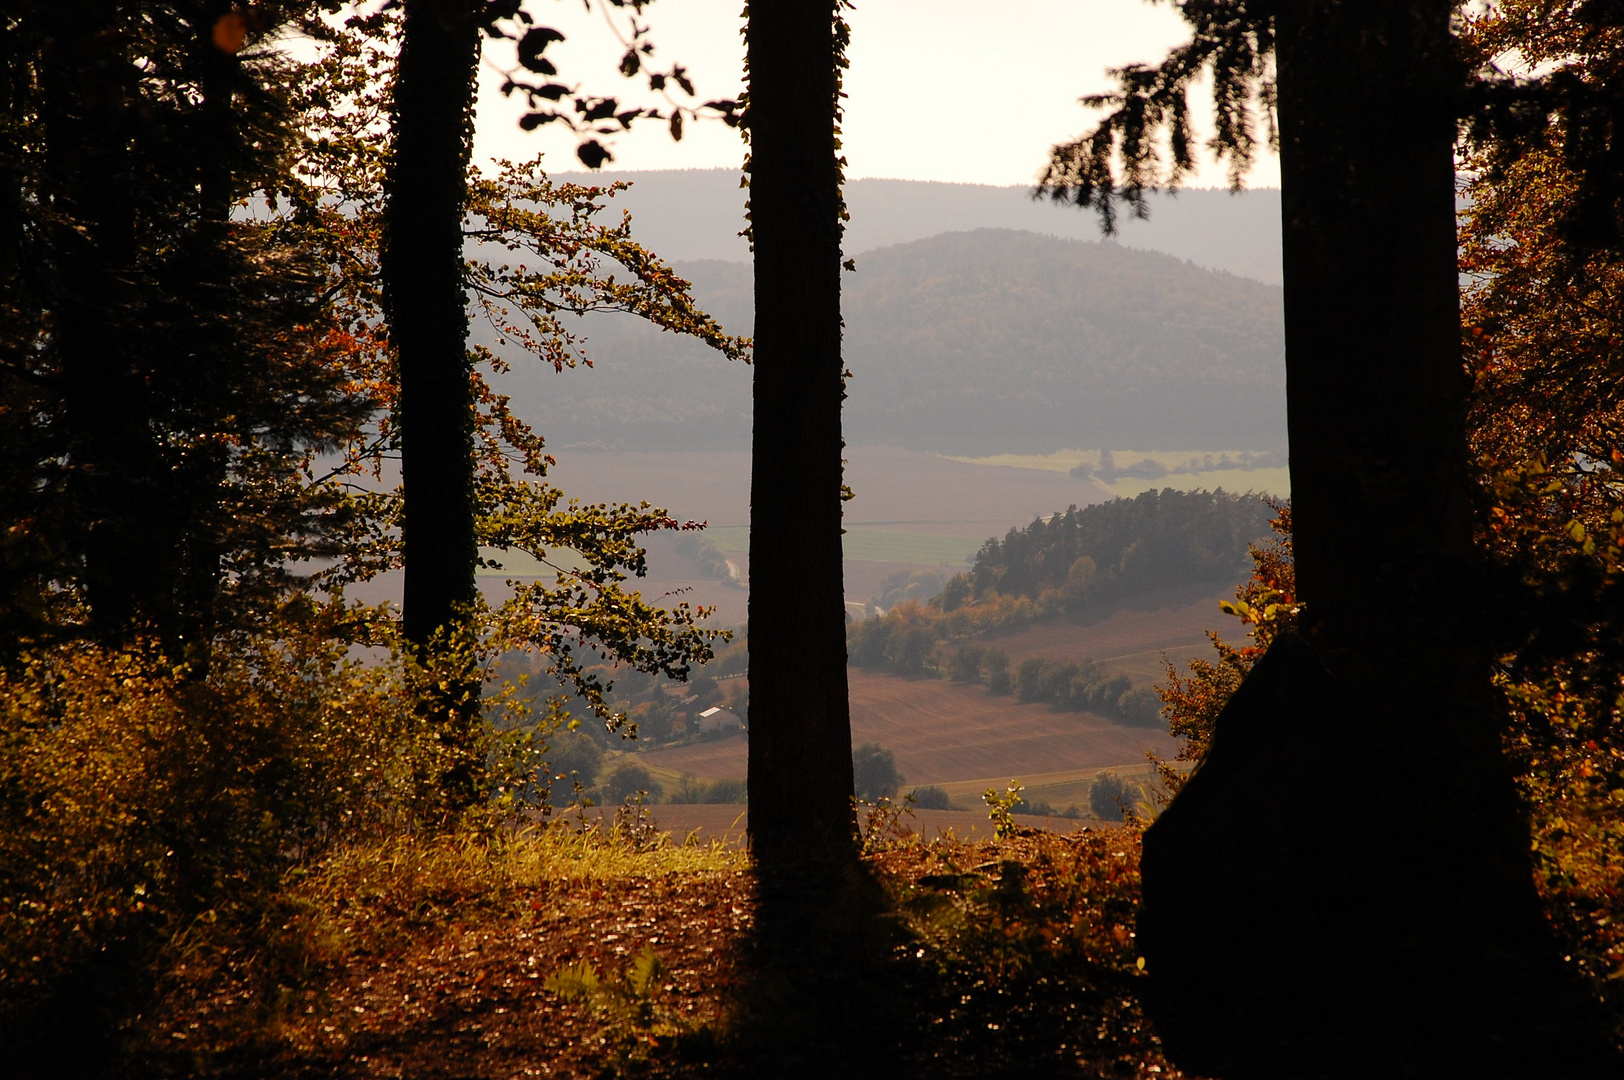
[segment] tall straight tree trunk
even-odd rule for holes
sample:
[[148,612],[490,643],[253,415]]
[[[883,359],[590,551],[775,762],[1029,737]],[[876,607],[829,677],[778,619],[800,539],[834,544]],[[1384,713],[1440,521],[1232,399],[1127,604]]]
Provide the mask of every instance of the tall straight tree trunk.
[[[400,440],[404,517],[402,532],[404,572],[403,625],[407,639],[427,651],[439,635],[453,636],[475,598],[477,549],[472,465],[474,414],[466,340],[468,325],[464,292],[462,224],[479,51],[479,0],[406,0],[403,38],[394,92],[392,157],[387,178],[388,204],[383,263],[388,318],[398,366],[398,397],[394,417]],[[465,750],[476,705],[466,679],[456,679],[443,700],[432,704],[450,744]],[[472,759],[457,765],[446,779],[454,803],[473,800]]]
[[[223,283],[231,281],[231,216],[234,192],[234,164],[242,157],[241,140],[232,107],[233,86],[239,78],[236,56],[215,42],[217,21],[233,12],[230,0],[214,0],[203,6],[193,24],[198,37],[197,57],[203,98],[201,103],[202,157],[199,236],[209,281]],[[228,454],[222,446],[201,441],[188,451],[183,489],[187,494],[185,542],[179,555],[177,597],[180,632],[189,642],[194,669],[200,672],[208,665],[208,644],[216,629],[216,605],[220,590],[224,549],[218,535],[218,520],[229,467]],[[233,318],[215,321],[205,332],[211,361],[224,366],[238,361]]]
[[1209,758],[1145,838],[1141,940],[1150,973],[1155,1015],[1173,1058],[1186,1068],[1235,1080],[1251,1077],[1504,1076],[1561,1075],[1594,1049],[1564,1032],[1585,1008],[1545,932],[1511,775],[1503,760],[1471,523],[1464,423],[1466,382],[1460,355],[1453,163],[1455,89],[1463,83],[1451,42],[1449,0],[1292,0],[1277,15],[1287,369],[1295,552],[1302,635],[1281,637],[1219,716]]
[[91,16],[106,16],[105,26],[75,7],[62,7],[41,61],[46,158],[61,263],[52,298],[55,349],[60,366],[63,442],[68,469],[67,492],[80,534],[75,538],[94,633],[107,640],[121,640],[138,627],[170,628],[178,531],[165,465],[154,432],[155,404],[143,372],[150,359],[143,336],[131,329],[142,316],[137,231],[137,184],[132,181],[131,128],[139,125],[129,66],[116,45],[119,28],[112,12],[91,8]]
[[751,699],[749,758],[750,835],[753,853],[764,868],[807,863],[848,862],[854,858],[850,728],[846,663],[841,529],[843,364],[841,354],[840,276],[841,270],[840,172],[836,139],[837,47],[834,0],[756,0],[748,14],[750,184],[755,263],[754,423],[751,510],[749,634]]

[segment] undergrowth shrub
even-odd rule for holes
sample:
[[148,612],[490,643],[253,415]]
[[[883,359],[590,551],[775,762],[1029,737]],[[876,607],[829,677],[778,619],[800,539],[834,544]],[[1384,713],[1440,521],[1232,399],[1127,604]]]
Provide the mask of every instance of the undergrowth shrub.
[[669,804],[742,804],[747,801],[747,785],[743,779],[723,778],[708,782],[696,779],[685,773],[666,799]]
[[1134,810],[1142,796],[1141,790],[1115,774],[1101,771],[1089,787],[1089,807],[1095,817],[1109,821],[1123,821],[1127,813]]
[[345,840],[397,830],[433,814],[433,794],[422,780],[440,774],[440,749],[414,719],[400,667],[387,662],[362,666],[330,639],[293,630],[287,638],[247,640],[217,651],[204,672],[175,667],[153,650],[108,651],[82,642],[36,652],[0,675],[0,1024],[17,1031],[45,1024],[63,1008],[80,1018],[134,1001],[162,955],[200,921],[252,921],[285,873]]
[[1068,835],[1034,832],[990,845],[918,844],[880,857],[900,916],[911,932],[903,957],[923,968],[922,991],[931,997],[911,1076],[1093,1076],[1148,1077],[1177,1075],[1161,1056],[1159,1043],[1145,1016],[1141,999],[1145,983],[1134,936],[1139,896],[1138,834],[1130,829]]

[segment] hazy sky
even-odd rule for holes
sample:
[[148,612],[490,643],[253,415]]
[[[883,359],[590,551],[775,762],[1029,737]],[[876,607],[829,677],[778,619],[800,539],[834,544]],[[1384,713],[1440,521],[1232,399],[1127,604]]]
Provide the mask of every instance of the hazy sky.
[[[844,143],[851,178],[879,177],[1011,185],[1032,182],[1051,145],[1091,127],[1090,113],[1077,104],[1077,97],[1107,88],[1106,67],[1156,59],[1181,38],[1182,24],[1169,5],[1132,0],[860,0],[850,19],[853,28]],[[660,61],[686,64],[702,99],[737,95],[741,76],[740,0],[657,0],[646,11]],[[565,32],[568,40],[549,49],[564,81],[630,101],[647,101],[644,80],[623,80],[614,71],[622,49],[600,16],[585,17],[577,0],[533,2],[528,6],[538,19]],[[743,154],[737,134],[719,123],[691,125],[683,142],[674,144],[657,123],[620,135],[613,143],[616,169],[739,167]],[[487,63],[479,111],[476,156],[523,159],[544,151],[554,172],[577,167],[573,139],[563,130],[518,131],[515,120],[523,108],[496,92],[502,77]],[[1277,164],[1271,154],[1262,160],[1248,179],[1248,186],[1277,186]],[[1224,174],[1209,163],[1192,185],[1222,186]],[[512,52],[497,45],[489,57],[506,64]]]

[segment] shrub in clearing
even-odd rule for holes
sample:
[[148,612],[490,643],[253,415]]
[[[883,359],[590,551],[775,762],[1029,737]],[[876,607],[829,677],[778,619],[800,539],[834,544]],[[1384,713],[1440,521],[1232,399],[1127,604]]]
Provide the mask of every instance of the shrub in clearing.
[[703,801],[708,804],[742,804],[746,802],[746,785],[744,780],[726,778],[716,780],[707,788]]
[[1114,774],[1101,772],[1095,779],[1089,790],[1089,806],[1094,815],[1102,820],[1119,821],[1124,819],[1126,811],[1140,794],[1139,790]]
[[985,682],[990,692],[1001,695],[1008,694],[1012,691],[1012,681],[1009,669],[1008,655],[1001,650],[990,650],[982,656],[982,668],[985,674]]
[[981,677],[983,650],[975,645],[964,645],[958,649],[949,664],[948,675],[953,681],[970,683],[979,682]]
[[640,792],[646,792],[646,802],[657,802],[664,793],[663,785],[657,782],[646,767],[634,764],[621,764],[608,773],[602,781],[600,792],[606,804],[618,804]]
[[865,742],[853,750],[853,769],[855,793],[859,799],[874,802],[882,798],[894,797],[904,779],[897,769],[893,751],[873,742]]
[[215,651],[205,673],[177,667],[155,651],[110,652],[81,642],[41,651],[0,672],[0,918],[0,1031],[45,1030],[60,1018],[52,1001],[82,1020],[102,1009],[108,1019],[137,1002],[145,987],[129,984],[177,943],[199,917],[254,923],[288,870],[317,858],[338,840],[354,841],[438,817],[433,780],[445,772],[450,760],[413,711],[406,670],[389,662],[364,667],[346,657],[343,643],[292,629],[284,639],[242,639]]
[[1021,663],[1013,677],[1012,684],[1016,701],[1020,703],[1026,703],[1044,700],[1045,694],[1043,679],[1048,662],[1040,658],[1030,658]]
[[708,783],[685,774],[666,800],[670,804],[744,804],[747,800],[746,784],[743,780],[724,778]]
[[1124,723],[1134,726],[1147,727],[1162,727],[1162,704],[1159,694],[1153,689],[1148,687],[1128,690],[1121,695],[1118,702],[1118,712]]

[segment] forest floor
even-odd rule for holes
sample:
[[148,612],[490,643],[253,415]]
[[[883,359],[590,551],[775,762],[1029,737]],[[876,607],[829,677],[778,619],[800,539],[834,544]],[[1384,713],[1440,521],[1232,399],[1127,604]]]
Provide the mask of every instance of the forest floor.
[[831,1067],[857,1075],[1174,1077],[1140,1009],[1133,929],[1137,903],[1137,833],[1116,827],[1063,835],[1024,829],[994,842],[922,841],[894,823],[871,834],[863,928],[831,931],[812,915],[794,963],[774,965],[759,936],[757,881],[745,856],[718,845],[680,847],[632,828],[581,835],[558,827],[494,843],[404,843],[350,852],[292,886],[275,918],[286,918],[278,933],[198,940],[165,980],[157,1007],[136,1022],[128,1075],[211,1078],[462,1078],[823,1075]]

